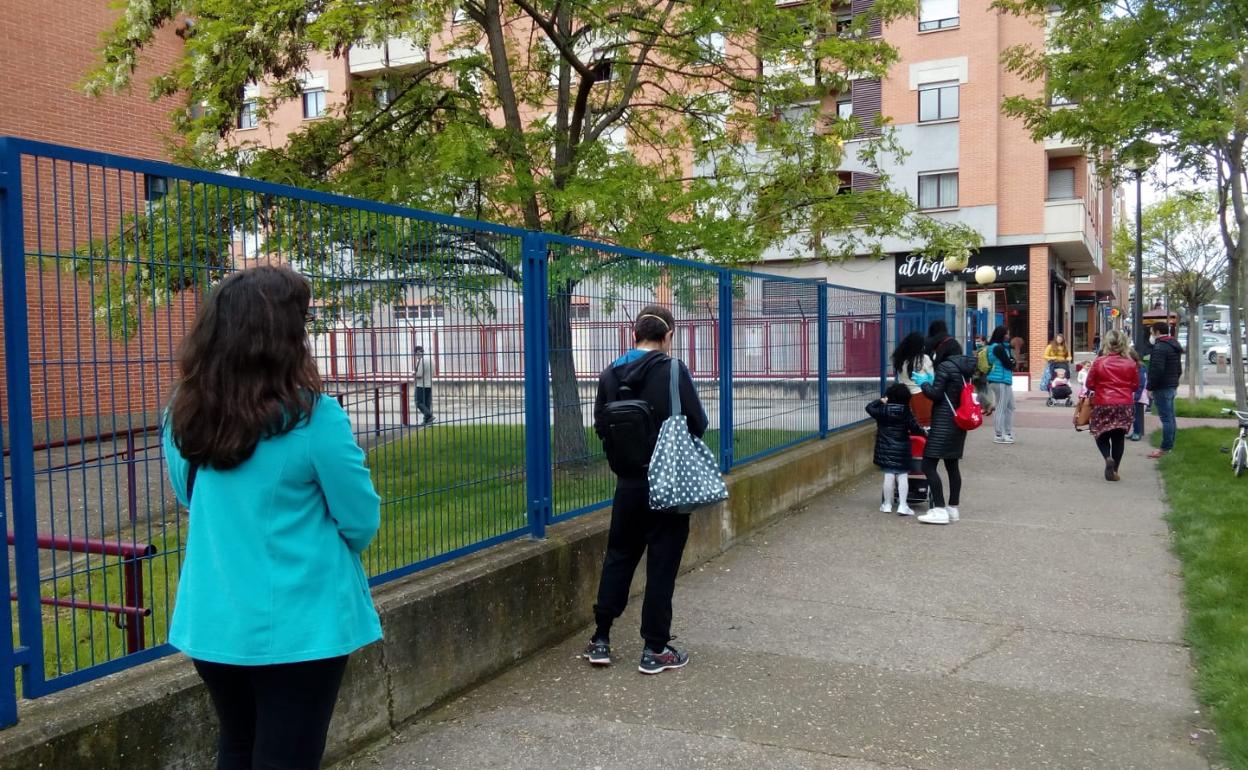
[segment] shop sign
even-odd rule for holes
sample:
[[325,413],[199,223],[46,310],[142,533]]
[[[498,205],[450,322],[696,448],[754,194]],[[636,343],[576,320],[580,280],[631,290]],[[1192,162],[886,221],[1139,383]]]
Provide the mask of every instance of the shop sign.
[[[990,247],[971,254],[967,267],[961,273],[961,278],[974,286],[976,270],[983,266],[992,266],[997,272],[997,283],[1026,283],[1029,277],[1029,249],[1024,247]],[[941,262],[928,261],[916,254],[902,254],[895,257],[897,290],[941,286],[954,277]]]

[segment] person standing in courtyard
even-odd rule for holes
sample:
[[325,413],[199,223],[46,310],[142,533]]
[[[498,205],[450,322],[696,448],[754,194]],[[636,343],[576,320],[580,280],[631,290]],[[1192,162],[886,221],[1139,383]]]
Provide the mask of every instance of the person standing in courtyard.
[[1014,425],[1015,399],[1013,389],[1013,372],[1016,365],[1011,346],[1007,343],[1007,327],[998,325],[991,335],[987,353],[991,367],[988,372],[987,379],[993,398],[994,443],[1015,444]]
[[[966,431],[958,427],[954,419],[954,411],[960,404],[964,385],[969,382],[975,370],[975,359],[962,353],[961,344],[948,334],[947,326],[942,320],[933,323],[929,333],[929,342],[934,355],[934,383],[923,385],[923,392],[933,403],[932,422],[924,452],[922,468],[928,482],[932,504],[927,513],[917,517],[918,521],[927,524],[948,524],[959,520],[961,477],[959,463],[964,451]],[[938,465],[943,460],[949,483],[949,495],[946,501],[943,485],[938,472]]]
[[1168,323],[1158,323],[1153,325],[1154,338],[1152,344],[1147,377],[1148,388],[1162,426],[1162,438],[1160,447],[1149,454],[1149,458],[1156,459],[1172,451],[1175,443],[1177,428],[1175,412],[1175,399],[1182,374],[1183,349],[1171,334],[1172,330]]
[[1134,425],[1136,392],[1139,385],[1139,366],[1130,354],[1129,340],[1122,331],[1112,330],[1105,337],[1100,356],[1093,362],[1085,384],[1092,395],[1091,431],[1105,462],[1104,476],[1107,481],[1118,481],[1121,462],[1124,454],[1126,437]]
[[675,325],[673,314],[665,307],[649,304],[638,314],[633,330],[635,348],[614,361],[600,374],[595,405],[595,431],[603,441],[606,456],[617,479],[605,556],[594,611],[597,628],[582,656],[595,666],[611,665],[610,632],[614,622],[625,610],[634,573],[644,551],[647,557],[646,584],[641,613],[641,635],[645,643],[638,670],[649,675],[686,666],[688,655],[670,645],[675,583],[689,530],[690,515],[674,510],[657,510],[650,508],[648,470],[660,427],[672,415],[671,367],[678,367],[678,397],[691,434],[701,439],[709,423],[688,369],[670,354]]
[[432,410],[433,363],[425,355],[424,347],[418,344],[414,350],[413,374],[416,406],[423,418],[422,425],[428,425],[436,421]]
[[360,556],[379,530],[380,501],[344,410],[332,397],[324,394],[305,331],[310,295],[309,282],[289,269],[264,265],[227,276],[202,305],[178,353],[180,376],[161,429],[168,475],[178,500],[189,509],[189,531],[168,642],[191,658],[211,698],[219,723],[217,770],[272,768],[312,770],[320,766],[330,721],[350,653],[383,637]]
[[922,392],[922,385],[933,381],[932,361],[925,351],[925,340],[920,332],[913,332],[902,339],[893,354],[891,359],[897,380],[901,384],[906,386],[911,396],[909,407],[918,423],[925,426],[930,424],[932,404]]

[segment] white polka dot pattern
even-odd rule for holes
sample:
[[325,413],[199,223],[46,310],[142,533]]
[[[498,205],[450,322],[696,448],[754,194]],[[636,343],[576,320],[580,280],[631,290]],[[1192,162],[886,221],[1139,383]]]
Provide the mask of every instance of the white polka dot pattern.
[[679,513],[688,513],[695,508],[716,503],[728,498],[728,492],[713,454],[703,441],[690,433],[686,418],[681,412],[678,390],[678,378],[682,367],[678,360],[672,359],[670,366],[671,415],[661,426],[648,471],[650,508],[657,510],[675,509]]

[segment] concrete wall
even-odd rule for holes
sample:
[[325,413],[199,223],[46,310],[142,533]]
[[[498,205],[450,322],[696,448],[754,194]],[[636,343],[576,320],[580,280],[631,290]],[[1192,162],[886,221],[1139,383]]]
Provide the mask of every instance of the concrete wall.
[[[607,536],[608,512],[601,512],[550,528],[547,540],[510,542],[377,590],[375,595],[387,638],[353,656],[331,728],[327,761],[348,756],[445,699],[484,680],[588,624]],[[178,655],[22,706],[20,724],[0,734],[0,770],[72,770],[200,768],[212,766],[216,724],[208,699],[187,659]],[[683,566],[689,571],[805,500],[869,469],[874,431],[860,426],[736,471],[729,477],[730,502],[694,514]]]

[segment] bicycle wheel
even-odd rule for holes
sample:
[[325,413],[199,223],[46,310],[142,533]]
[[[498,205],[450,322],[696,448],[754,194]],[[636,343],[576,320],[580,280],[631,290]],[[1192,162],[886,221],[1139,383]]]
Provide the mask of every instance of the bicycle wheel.
[[1248,467],[1248,444],[1241,440],[1237,440],[1234,446],[1232,456],[1232,465],[1235,476],[1240,477]]

